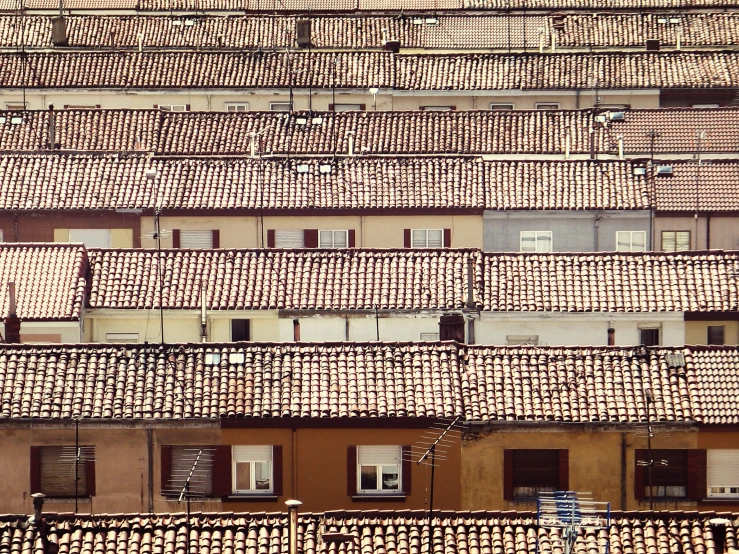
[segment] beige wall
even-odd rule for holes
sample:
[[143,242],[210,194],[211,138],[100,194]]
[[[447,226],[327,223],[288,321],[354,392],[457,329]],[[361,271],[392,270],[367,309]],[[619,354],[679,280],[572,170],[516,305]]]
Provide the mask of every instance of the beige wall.
[[[595,501],[611,502],[612,509],[648,509],[648,503],[638,502],[634,499],[634,449],[646,448],[646,430],[619,432],[592,430],[547,431],[538,426],[527,430],[495,431],[474,436],[462,443],[461,508],[465,510],[536,510],[535,503],[503,500],[503,467],[504,449],[569,449],[569,488],[575,491],[592,492]],[[669,435],[658,430],[652,448],[696,448],[698,432],[671,430]],[[695,502],[657,502],[658,509],[683,509],[687,506],[695,506]],[[622,492],[622,441],[624,441],[626,460],[625,472],[626,480]],[[626,505],[622,507],[622,495],[625,490]]]
[[710,321],[686,321],[685,326],[686,338],[685,343],[692,345],[703,345],[707,344],[708,330],[708,326],[724,326],[724,343],[728,345],[735,345],[739,344],[739,321],[715,320]]
[[690,231],[691,249],[706,249],[706,227],[704,218],[699,218],[696,225],[696,219],[693,217],[669,217],[659,216],[654,219],[654,250],[659,251],[662,249],[661,238],[661,231]]
[[[121,228],[110,229],[110,248],[130,248],[134,247],[134,234],[133,229]],[[54,228],[54,242],[69,242],[70,240],[69,229],[59,228]]]

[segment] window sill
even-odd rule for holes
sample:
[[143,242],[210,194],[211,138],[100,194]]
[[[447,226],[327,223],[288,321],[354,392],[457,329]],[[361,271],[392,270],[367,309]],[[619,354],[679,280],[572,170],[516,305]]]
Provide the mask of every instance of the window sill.
[[353,502],[372,502],[376,501],[385,502],[402,502],[406,501],[407,497],[405,494],[396,495],[380,494],[363,494],[361,495],[354,495],[351,497]]
[[[63,497],[55,497],[47,496],[44,498],[44,502],[50,504],[66,504],[75,502],[75,496]],[[82,504],[91,502],[91,496],[80,496],[76,498],[77,502]]]
[[232,494],[228,496],[223,498],[223,502],[277,502],[279,496],[272,494]]

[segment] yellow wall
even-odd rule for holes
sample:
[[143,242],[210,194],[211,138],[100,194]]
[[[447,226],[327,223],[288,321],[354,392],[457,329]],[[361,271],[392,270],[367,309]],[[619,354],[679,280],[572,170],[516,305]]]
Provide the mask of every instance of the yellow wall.
[[[713,449],[739,449],[739,434],[735,429],[725,428],[715,429],[702,427],[698,435],[698,448],[710,450]],[[701,502],[702,509],[706,510],[729,511],[734,512],[739,511],[739,498],[732,500],[733,499],[707,500]]]
[[[110,229],[110,244],[111,248],[133,248],[133,230],[124,228],[116,228],[114,229]],[[54,242],[70,242],[69,229],[59,228],[54,228]]]
[[739,344],[739,321],[714,320],[712,321],[685,321],[686,344],[697,345],[703,345],[707,344],[707,340],[708,326],[724,326],[724,343],[728,345],[735,345]]
[[[634,497],[634,449],[646,448],[646,431],[641,429],[622,433],[592,430],[547,431],[538,426],[525,431],[503,431],[473,436],[462,444],[461,506],[462,510],[536,510],[535,503],[503,500],[503,467],[504,449],[569,449],[569,488],[576,491],[591,492],[596,501],[611,502],[612,509],[648,509],[648,502],[637,502]],[[668,434],[657,431],[652,448],[696,448],[698,433],[672,429]],[[682,509],[697,503],[695,502],[655,502],[660,509]],[[622,439],[626,448],[625,489],[626,505],[622,507]]]

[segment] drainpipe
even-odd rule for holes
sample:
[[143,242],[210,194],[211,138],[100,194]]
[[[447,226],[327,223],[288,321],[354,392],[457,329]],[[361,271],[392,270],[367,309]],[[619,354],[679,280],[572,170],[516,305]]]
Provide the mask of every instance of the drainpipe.
[[710,242],[711,220],[711,218],[710,213],[706,213],[706,250],[710,250],[711,247]]
[[596,216],[594,220],[594,251],[597,252],[599,251],[599,223],[600,225],[601,216]]
[[154,487],[153,483],[154,479],[153,444],[153,431],[150,427],[147,431],[147,449],[148,471],[148,509],[149,513],[154,513]]

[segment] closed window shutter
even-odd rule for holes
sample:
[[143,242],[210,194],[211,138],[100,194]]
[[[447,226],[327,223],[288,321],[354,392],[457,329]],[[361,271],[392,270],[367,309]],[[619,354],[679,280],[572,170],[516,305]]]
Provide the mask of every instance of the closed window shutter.
[[637,449],[635,452],[635,461],[634,484],[634,496],[636,500],[643,500],[645,497],[645,481],[646,467],[638,465],[639,461],[647,460],[647,451],[642,449]]
[[190,104],[186,104],[185,107],[185,111],[190,111],[191,107],[191,105]]
[[411,229],[404,229],[404,248],[411,248]]
[[95,464],[94,460],[90,460],[85,462],[85,466],[86,488],[85,494],[88,496],[96,496],[96,483]]
[[444,236],[444,247],[451,247],[451,229],[445,229],[443,230]]
[[36,446],[32,446],[30,449],[30,494],[41,492],[41,458],[40,447]]
[[525,449],[523,450],[515,450],[513,456],[513,464],[514,470],[513,487],[559,487],[559,450],[547,449]]
[[355,230],[351,228],[348,232],[348,247],[352,248],[355,247]]
[[691,500],[699,500],[704,498],[707,493],[707,485],[706,481],[707,469],[707,451],[703,449],[688,450],[687,465],[687,498]]
[[267,232],[267,244],[268,248],[274,248],[275,246],[275,230],[270,228]]
[[214,247],[214,236],[212,230],[179,230],[179,248],[196,249],[209,249]]
[[169,490],[171,477],[171,446],[167,445],[161,446],[160,459],[160,488],[162,495],[166,495],[165,491]]
[[173,248],[180,248],[180,230],[178,229],[173,229],[172,233],[173,243]]
[[232,454],[230,445],[219,445],[213,447],[214,451],[213,457],[212,476],[212,494],[216,497],[227,496],[233,492],[232,483]]
[[318,229],[306,229],[303,231],[304,237],[303,243],[305,248],[318,248]]
[[275,238],[274,243],[275,247],[280,248],[301,248],[305,247],[305,232],[302,230],[276,230],[274,233]]
[[347,446],[347,493],[350,497],[357,493],[357,446]]
[[212,247],[215,248],[220,248],[220,231],[216,229],[217,230],[212,230]]
[[569,458],[567,449],[559,449],[559,490],[564,491],[569,490]]
[[504,450],[504,473],[503,496],[505,500],[513,500],[514,496],[513,477],[514,468],[513,465],[513,450]]
[[410,495],[412,490],[412,474],[411,451],[411,445],[404,445],[402,448],[402,489],[404,494]]
[[273,491],[275,495],[280,496],[283,494],[283,449],[282,445],[273,445]]

